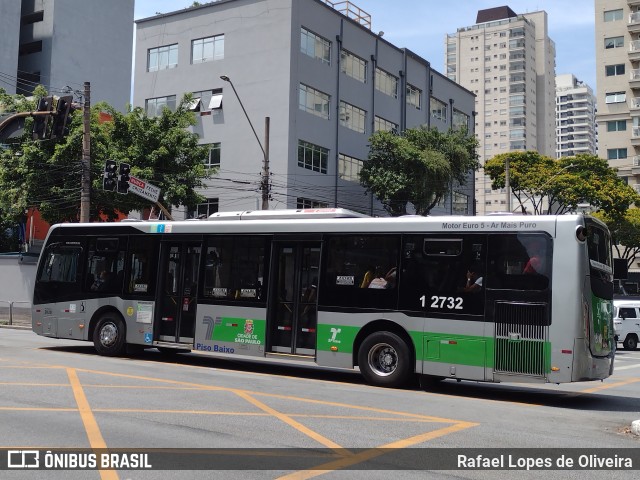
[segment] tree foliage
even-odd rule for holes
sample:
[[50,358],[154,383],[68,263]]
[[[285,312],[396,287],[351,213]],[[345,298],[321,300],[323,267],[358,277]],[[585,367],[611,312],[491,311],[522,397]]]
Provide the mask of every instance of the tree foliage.
[[384,130],[371,135],[369,156],[360,173],[361,184],[381,202],[385,210],[394,217],[408,213],[408,205],[412,204],[417,215],[427,215],[449,192],[454,181],[464,186],[468,173],[477,169],[479,165],[476,153],[477,141],[475,137],[467,135],[466,130],[454,130],[444,133],[437,130],[420,127],[406,130],[401,136]]
[[[91,111],[91,195],[90,216],[92,220],[115,219],[118,212],[125,213],[147,207],[150,202],[131,193],[124,195],[102,190],[102,182],[105,160],[110,159],[131,165],[131,174],[161,188],[160,202],[164,205],[185,205],[192,207],[204,199],[194,192],[212,172],[205,169],[203,162],[208,154],[208,147],[198,145],[199,136],[189,131],[189,127],[195,124],[195,115],[187,108],[191,97],[185,96],[175,112],[165,109],[158,117],[148,117],[141,108],[130,109],[124,114],[104,103],[96,104]],[[68,135],[54,140],[33,141],[28,127],[23,139],[0,152],[0,217],[17,222],[29,206],[38,208],[43,218],[50,223],[78,221],[80,206],[82,143],[83,137],[82,110],[76,110],[72,116]],[[27,111],[35,107],[35,101],[29,102],[16,96],[0,95],[0,104],[17,111]],[[35,92],[41,96],[47,95],[43,89]],[[104,122],[104,112],[112,118]]]
[[633,203],[638,203],[640,199],[633,188],[627,185],[608,164],[606,160],[590,154],[581,154],[556,160],[533,151],[513,152],[496,155],[485,163],[485,173],[492,179],[492,188],[497,189],[505,187],[505,164],[509,160],[509,177],[512,194],[523,210],[528,206],[532,207],[535,214],[561,214],[576,210],[579,204],[589,204],[592,208],[603,211],[612,218],[623,218],[629,206]]
[[607,225],[612,235],[612,239],[613,247],[616,251],[617,257],[626,259],[629,269],[636,259],[640,257],[640,208],[629,208],[623,217],[612,217],[603,212],[599,212],[593,215],[604,221]]

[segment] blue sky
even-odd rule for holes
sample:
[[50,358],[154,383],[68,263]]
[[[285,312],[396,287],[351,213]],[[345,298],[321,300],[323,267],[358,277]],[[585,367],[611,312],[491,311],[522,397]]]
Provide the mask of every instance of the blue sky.
[[[446,34],[455,33],[458,28],[474,25],[478,10],[507,5],[518,14],[543,10],[548,13],[549,35],[556,45],[556,74],[571,73],[591,86],[595,94],[595,55],[594,0],[487,0],[353,0],[354,4],[372,16],[372,30],[376,32],[383,31],[385,39],[397,46],[408,48],[428,60],[436,70],[444,71],[444,39]],[[160,13],[166,13],[185,8],[193,4],[193,0],[135,0],[135,19],[144,18]]]

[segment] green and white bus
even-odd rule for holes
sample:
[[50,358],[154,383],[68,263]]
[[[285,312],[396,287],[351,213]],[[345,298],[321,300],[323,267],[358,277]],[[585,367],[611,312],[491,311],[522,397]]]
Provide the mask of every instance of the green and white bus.
[[63,224],[50,228],[39,262],[33,297],[33,332],[48,337],[92,341],[100,355],[121,355],[129,349],[155,348],[167,352],[195,351],[233,357],[260,357],[307,361],[311,365],[359,370],[371,385],[400,386],[418,374],[424,380],[450,379],[492,382],[572,382],[607,378],[612,373],[615,349],[612,319],[613,278],[610,234],[603,223],[584,215],[544,216],[421,217],[373,218],[338,208],[219,213],[204,220]]

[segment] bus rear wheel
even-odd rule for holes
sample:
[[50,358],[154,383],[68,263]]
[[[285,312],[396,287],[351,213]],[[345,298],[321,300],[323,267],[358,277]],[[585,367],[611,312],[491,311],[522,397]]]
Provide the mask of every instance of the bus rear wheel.
[[108,313],[100,316],[93,333],[93,340],[96,351],[100,354],[106,356],[117,356],[124,353],[126,345],[125,342],[125,328],[123,320],[116,313]]
[[636,350],[638,346],[638,338],[633,334],[628,334],[623,343],[624,348],[627,350]]
[[397,335],[391,332],[377,332],[368,336],[363,342],[358,352],[358,361],[360,370],[366,381],[373,385],[387,387],[397,387],[405,385],[408,381],[412,373],[412,364],[410,350],[405,341]]

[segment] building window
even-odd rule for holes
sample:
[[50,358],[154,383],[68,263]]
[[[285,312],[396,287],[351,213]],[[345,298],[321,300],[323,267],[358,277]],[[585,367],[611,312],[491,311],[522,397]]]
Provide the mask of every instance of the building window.
[[604,11],[604,22],[608,22],[622,20],[623,18],[623,9],[618,9],[614,10]]
[[327,173],[328,157],[329,150],[325,148],[305,141],[299,140],[298,145],[298,166],[303,168],[322,173]]
[[469,120],[469,116],[462,112],[455,109],[453,111],[453,116],[452,120],[454,129],[468,129]]
[[626,96],[625,92],[613,92],[609,93],[606,93],[605,98],[605,103],[609,104],[616,103],[622,103],[626,101]]
[[453,192],[452,205],[453,215],[465,215],[469,214],[468,205],[468,195],[463,194],[458,192]]
[[430,108],[431,112],[431,116],[436,119],[446,122],[447,120],[447,104],[439,100],[434,97],[431,97],[431,102]]
[[325,119],[329,119],[329,110],[330,96],[320,91],[306,85],[300,83],[299,100],[299,108],[302,110]]
[[366,111],[342,101],[340,103],[340,123],[341,125],[360,133],[365,133]]
[[345,50],[341,50],[341,71],[347,75],[363,83],[366,83],[367,69],[367,62],[360,58]]
[[152,72],[164,69],[175,68],[178,63],[178,44],[171,45],[148,49],[147,64],[147,71]]
[[363,165],[363,161],[343,154],[339,154],[338,161],[339,178],[348,181],[358,182],[360,177],[359,176]]
[[204,162],[205,168],[214,168],[220,166],[221,150],[221,142],[216,142],[218,143],[213,143],[208,145],[209,149],[209,153],[208,158]]
[[406,94],[407,105],[411,106],[418,110],[421,110],[422,98],[422,91],[419,89],[407,83]]
[[324,38],[311,32],[303,27],[301,29],[301,52],[313,58],[320,59],[323,63],[330,64],[331,58],[331,42]]
[[161,116],[163,108],[167,108],[172,111],[175,111],[176,107],[176,95],[171,95],[173,96],[160,97],[148,99],[145,102],[145,111],[147,116],[152,117]]
[[394,98],[397,98],[398,92],[398,79],[394,76],[376,67],[375,76],[376,89]]
[[191,62],[193,64],[201,63],[216,60],[220,60],[224,58],[224,34],[195,40],[192,41]]
[[605,75],[608,76],[613,76],[624,75],[625,73],[625,65],[623,64],[618,64],[614,65],[606,65],[605,68]]
[[222,109],[222,89],[211,89],[213,90],[198,91],[192,92],[193,100],[189,107],[190,110],[194,111],[217,110]]
[[604,39],[604,43],[605,49],[620,48],[624,46],[624,39],[623,35],[618,37],[612,37],[606,38]]
[[626,121],[624,120],[619,120],[615,121],[607,121],[607,130],[608,132],[621,131],[626,131]]
[[328,208],[329,205],[327,203],[301,197],[297,197],[296,202],[297,200],[297,209],[320,208]]
[[205,203],[198,204],[195,209],[195,210],[191,212],[191,218],[207,218],[211,215],[219,211],[219,202],[218,198],[207,198]]
[[375,116],[374,121],[374,132],[380,131],[384,131],[397,132],[398,128],[398,125],[379,116]]
[[627,158],[627,148],[615,148],[613,149],[607,149],[607,160],[625,159]]

